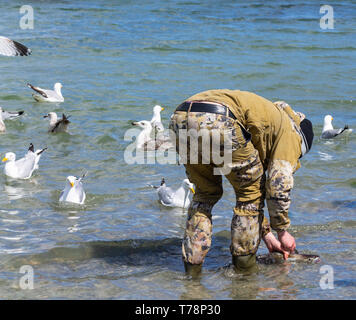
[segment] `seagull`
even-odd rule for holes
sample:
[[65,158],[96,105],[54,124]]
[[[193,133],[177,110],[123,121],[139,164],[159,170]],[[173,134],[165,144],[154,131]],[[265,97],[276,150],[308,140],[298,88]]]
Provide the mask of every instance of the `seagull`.
[[31,49],[28,48],[22,44],[5,37],[1,36],[0,37],[0,55],[9,56],[27,56],[31,54]]
[[4,170],[4,174],[12,178],[19,179],[29,179],[32,175],[33,171],[39,168],[38,165],[41,155],[47,148],[42,149],[34,151],[34,147],[32,143],[31,143],[27,153],[23,159],[16,160],[16,156],[13,152],[9,152],[5,154],[5,156],[2,160],[2,162],[6,162]]
[[156,129],[158,133],[159,132],[163,132],[164,130],[164,129],[163,125],[161,121],[161,117],[160,113],[165,109],[159,105],[155,105],[153,109],[153,116],[150,122],[151,122],[152,127]]
[[138,126],[142,128],[143,129],[137,137],[136,140],[136,148],[139,149],[143,149],[147,151],[151,151],[159,149],[161,150],[165,150],[174,147],[169,138],[170,137],[162,137],[154,139],[151,138],[151,135],[153,128],[150,121],[144,120],[143,120],[136,122],[132,122],[132,125]]
[[4,132],[6,131],[6,127],[4,121],[4,120],[9,119],[14,119],[18,117],[24,113],[24,111],[14,112],[10,112],[3,110],[0,106],[0,132]]
[[161,185],[158,187],[150,186],[158,190],[157,191],[158,197],[160,202],[165,206],[173,207],[188,208],[191,202],[189,198],[190,192],[195,193],[194,186],[188,179],[184,179],[180,187],[175,191],[170,188],[166,186],[165,180],[166,179],[162,178]]
[[65,116],[65,114],[62,114],[62,119],[59,119],[59,121],[57,115],[55,112],[51,112],[44,116],[44,118],[47,118],[48,117],[50,121],[49,124],[49,128],[48,132],[52,133],[63,132],[67,132],[67,128],[70,122],[68,119],[69,117]]
[[21,115],[24,114],[24,111],[12,112],[10,112],[3,110],[0,106],[0,110],[2,110],[2,119],[4,120],[9,119],[11,120],[17,118]]
[[27,86],[32,89],[40,95],[34,94],[32,95],[35,100],[39,102],[43,101],[46,102],[64,102],[64,99],[61,92],[61,88],[63,87],[61,83],[55,83],[54,88],[54,90],[46,90],[39,87],[36,87],[28,83]]
[[85,192],[83,187],[82,180],[86,175],[88,173],[86,173],[81,176],[83,177],[78,178],[74,176],[68,176],[66,180],[66,184],[64,190],[61,192],[59,200],[61,202],[68,202],[80,204],[84,204],[84,203],[86,196]]
[[349,129],[348,125],[345,125],[344,128],[336,129],[334,129],[331,122],[332,122],[333,118],[331,115],[326,115],[324,118],[324,124],[321,137],[323,139],[330,139],[334,138],[342,133],[346,130],[352,131],[352,129]]

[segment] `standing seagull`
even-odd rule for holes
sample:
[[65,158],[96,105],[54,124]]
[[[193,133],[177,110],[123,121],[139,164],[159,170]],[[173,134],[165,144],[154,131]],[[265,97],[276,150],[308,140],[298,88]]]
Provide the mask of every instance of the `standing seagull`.
[[190,204],[189,196],[190,192],[195,193],[194,186],[188,179],[184,179],[180,187],[175,191],[170,188],[166,186],[165,180],[163,177],[160,187],[156,187],[159,200],[164,206],[175,207],[188,208]]
[[84,204],[84,203],[86,196],[82,183],[82,179],[86,176],[86,172],[82,177],[78,178],[74,176],[68,176],[66,180],[66,182],[65,189],[61,192],[59,200],[61,202],[70,202],[80,204]]
[[8,119],[12,119],[16,118],[24,113],[24,111],[14,112],[10,112],[3,110],[0,106],[0,132],[4,132],[6,131],[6,127],[4,121],[4,120]]
[[11,152],[6,153],[4,159],[3,157],[2,162],[6,162],[4,170],[5,174],[6,175],[12,178],[19,179],[29,179],[32,175],[33,171],[39,168],[38,165],[41,155],[47,148],[42,149],[34,151],[34,147],[32,143],[31,143],[27,153],[23,159],[16,160],[16,155]]
[[[333,117],[330,115],[326,115],[324,118],[324,124],[321,137],[323,139],[330,139],[334,138],[342,133],[346,130],[349,129],[348,125],[345,125],[344,128],[336,129],[333,128],[332,123]],[[352,131],[352,129],[349,130]]]
[[136,147],[137,149],[141,149],[147,151],[161,150],[161,151],[169,149],[174,147],[169,137],[165,137],[163,136],[157,137],[154,139],[151,138],[151,134],[153,129],[150,121],[144,120],[143,120],[136,122],[132,122],[132,125],[138,126],[142,128],[143,129],[139,134],[136,139]]
[[158,133],[159,132],[163,132],[164,130],[164,129],[163,125],[161,121],[161,117],[160,113],[165,109],[157,104],[153,109],[153,116],[150,122],[151,122],[152,127],[156,129]]
[[54,90],[50,90],[39,88],[41,87],[36,87],[28,83],[27,86],[32,89],[39,94],[34,94],[32,95],[35,100],[39,102],[43,101],[46,102],[64,102],[64,99],[61,92],[61,88],[63,87],[61,83],[55,83],[54,88]]
[[49,129],[48,132],[52,133],[63,132],[67,132],[67,128],[70,122],[68,119],[69,117],[65,116],[65,114],[62,114],[62,119],[59,119],[59,121],[57,115],[55,112],[51,112],[44,116],[44,118],[47,118],[48,117],[50,121],[49,125]]
[[5,37],[1,36],[0,37],[0,55],[9,56],[27,56],[31,54],[31,49],[28,48],[22,44]]

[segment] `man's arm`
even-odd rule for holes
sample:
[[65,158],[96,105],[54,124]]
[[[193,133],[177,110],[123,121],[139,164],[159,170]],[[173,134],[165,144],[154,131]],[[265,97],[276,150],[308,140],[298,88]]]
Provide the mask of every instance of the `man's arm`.
[[290,194],[293,187],[293,169],[291,163],[285,160],[272,160],[268,167],[268,176],[266,184],[266,197],[267,205],[270,217],[271,228],[278,233],[278,238],[282,245],[282,248],[287,251],[293,252],[296,246],[294,238],[286,231],[290,225],[290,220],[288,216],[288,211],[291,203]]

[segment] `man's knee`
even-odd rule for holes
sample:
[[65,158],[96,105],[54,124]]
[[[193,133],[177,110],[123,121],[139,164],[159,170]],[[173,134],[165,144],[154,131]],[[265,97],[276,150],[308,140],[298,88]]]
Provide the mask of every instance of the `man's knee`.
[[252,255],[256,253],[261,240],[262,229],[263,213],[258,213],[255,215],[239,215],[235,213],[232,220],[231,227],[231,242],[230,251],[233,256],[243,256]]

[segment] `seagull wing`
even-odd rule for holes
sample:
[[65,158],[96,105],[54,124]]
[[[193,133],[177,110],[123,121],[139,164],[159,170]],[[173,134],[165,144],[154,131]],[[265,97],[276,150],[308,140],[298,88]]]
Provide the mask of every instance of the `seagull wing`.
[[70,122],[67,117],[63,114],[62,119],[58,120],[54,126],[51,130],[52,133],[62,131],[66,131],[67,127],[68,126]]
[[154,117],[151,121],[152,127],[157,129],[159,131],[164,131],[164,127],[161,121],[157,121]]
[[35,154],[30,155],[28,152],[25,157],[15,161],[15,164],[17,168],[19,176],[24,179],[31,177],[33,171],[34,171],[36,163],[36,158]]
[[163,205],[170,206],[173,204],[174,196],[174,192],[171,188],[164,186],[160,186],[157,191],[159,199]]
[[66,201],[70,188],[66,185],[64,189],[62,190],[60,194],[59,201]]
[[79,198],[80,204],[83,204],[85,200],[86,196],[82,183],[80,182],[78,187],[77,190],[78,188]]
[[63,198],[63,197],[65,190],[62,190],[59,197],[59,201],[64,201]]
[[321,138],[326,139],[330,139],[334,138],[342,133],[346,130],[348,129],[348,125],[345,125],[345,127],[341,129],[335,129],[327,130],[323,132],[322,133]]
[[27,86],[32,89],[36,92],[43,96],[43,97],[48,98],[47,92],[49,91],[47,90],[45,90],[39,87],[36,87],[28,83]]
[[5,37],[0,36],[0,54],[6,56],[27,56],[31,54],[31,50],[22,44]]
[[24,113],[24,111],[14,112],[10,112],[3,110],[2,113],[2,118],[3,120],[10,119],[14,119],[18,117]]

